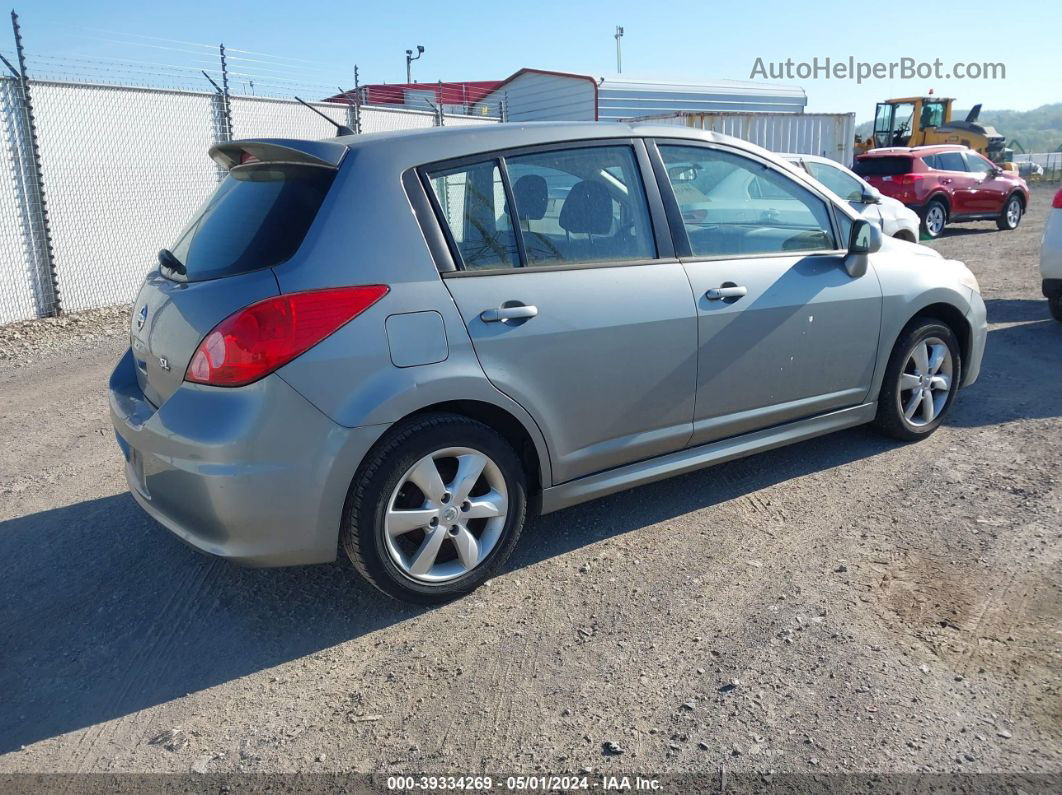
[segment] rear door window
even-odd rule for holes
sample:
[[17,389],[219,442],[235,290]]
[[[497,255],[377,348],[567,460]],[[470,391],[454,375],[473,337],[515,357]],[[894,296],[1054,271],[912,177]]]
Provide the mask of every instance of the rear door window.
[[171,247],[171,251],[187,270],[184,275],[171,274],[166,268],[163,274],[189,281],[213,279],[277,265],[291,258],[299,248],[333,182],[335,170],[316,166],[262,163],[235,166]]
[[937,160],[939,165],[936,167],[942,170],[957,172],[966,172],[966,164],[961,152],[942,152],[937,155]]
[[633,151],[628,145],[573,148],[506,157],[506,161],[528,266],[652,259],[656,254],[646,197]]
[[563,148],[488,159],[478,163],[451,168],[427,166],[423,169],[462,270],[494,270],[520,267],[646,260],[657,256],[646,196],[634,152],[628,144]]
[[912,159],[907,157],[882,156],[884,157],[872,157],[856,160],[854,171],[863,178],[883,176],[896,176],[912,172]]
[[428,179],[463,266],[466,270],[476,270],[518,267],[520,263],[517,244],[498,161],[490,160],[462,167],[437,171],[428,170]]

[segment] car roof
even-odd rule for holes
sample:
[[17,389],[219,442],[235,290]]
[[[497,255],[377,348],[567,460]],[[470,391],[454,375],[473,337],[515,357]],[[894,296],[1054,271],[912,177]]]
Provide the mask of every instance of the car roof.
[[969,147],[958,144],[938,144],[912,147],[888,147],[872,149],[858,157],[862,158],[892,156],[913,156],[917,157],[922,155],[953,151],[968,151]]
[[[362,154],[387,160],[392,165],[402,169],[438,161],[450,160],[492,151],[538,145],[574,141],[640,137],[670,138],[723,144],[777,160],[777,155],[749,142],[722,134],[679,126],[633,123],[593,122],[530,122],[525,123],[492,123],[341,136],[320,141],[346,146],[356,157]],[[249,139],[266,143],[277,139]],[[295,143],[289,140],[282,142],[288,145]]]
[[242,145],[253,144],[310,150],[325,162],[339,163],[338,155],[344,146],[360,168],[362,163],[379,175],[399,173],[427,164],[459,159],[497,151],[532,146],[596,140],[643,138],[672,139],[678,141],[717,143],[755,155],[774,163],[792,176],[821,190],[821,186],[801,168],[777,154],[750,142],[720,133],[673,125],[613,122],[527,122],[523,123],[493,123],[340,136],[312,141],[261,138],[232,141],[223,145],[224,150],[239,150]]

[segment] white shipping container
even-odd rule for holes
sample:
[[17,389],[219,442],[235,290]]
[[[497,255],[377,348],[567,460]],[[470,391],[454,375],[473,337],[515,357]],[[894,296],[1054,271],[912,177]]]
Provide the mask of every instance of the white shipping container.
[[854,142],[855,114],[706,112],[680,112],[661,116],[642,116],[637,121],[677,125],[716,132],[743,139],[777,153],[791,153],[823,156],[850,167],[854,160]]
[[525,68],[513,74],[477,103],[477,111],[481,108],[495,109],[504,105],[506,121],[622,121],[654,114],[671,114],[677,112],[801,112],[806,104],[806,93],[799,87],[747,81],[715,80],[695,83],[661,82],[629,79],[622,76],[603,77]]

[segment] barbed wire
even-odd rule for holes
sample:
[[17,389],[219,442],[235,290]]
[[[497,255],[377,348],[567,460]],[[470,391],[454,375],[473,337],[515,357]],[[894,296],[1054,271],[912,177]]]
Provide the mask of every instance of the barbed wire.
[[[255,50],[249,50],[232,47],[226,47],[227,52],[236,52],[257,55],[274,60],[298,62],[318,65],[327,69],[332,69],[333,65],[326,62],[300,58],[292,56],[282,56]],[[204,48],[217,51],[218,44],[209,43],[191,42],[128,32],[122,33],[95,28],[88,28],[113,35],[128,36]]]
[[[182,90],[212,93],[216,90],[204,76],[204,72],[220,85],[222,72],[220,45],[216,44],[94,27],[82,28],[59,24],[55,28],[75,41],[119,46],[128,51],[114,57],[34,51],[31,47],[27,49],[27,70],[33,79]],[[226,73],[230,81],[230,91],[233,95],[287,98],[298,95],[312,101],[333,99],[435,111],[437,105],[458,106],[468,112],[483,102],[484,90],[462,83],[437,81],[420,83],[411,86],[399,83],[371,85],[372,93],[354,94],[353,89],[353,64],[348,68],[318,60],[283,55],[259,50],[225,46]],[[422,103],[409,92],[425,92]],[[491,101],[500,106],[500,97]]]

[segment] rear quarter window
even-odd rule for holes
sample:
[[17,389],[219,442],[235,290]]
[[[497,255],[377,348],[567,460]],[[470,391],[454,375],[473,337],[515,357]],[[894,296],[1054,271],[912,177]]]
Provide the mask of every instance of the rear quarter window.
[[894,176],[912,172],[912,159],[908,157],[873,157],[856,160],[854,171],[861,177]]
[[297,164],[263,164],[235,166],[180,235],[170,251],[185,266],[186,274],[177,278],[189,281],[213,279],[277,265],[289,259],[296,253],[332,184],[336,171],[329,168]]

